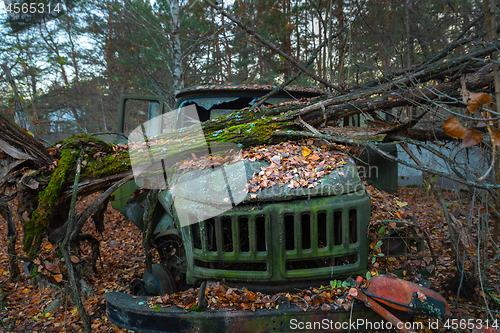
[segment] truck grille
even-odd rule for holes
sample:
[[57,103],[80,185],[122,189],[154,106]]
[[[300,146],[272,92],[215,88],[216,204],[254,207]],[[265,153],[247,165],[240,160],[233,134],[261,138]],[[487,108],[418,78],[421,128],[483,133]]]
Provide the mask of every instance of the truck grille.
[[[188,254],[188,270],[193,278],[225,278],[229,280],[260,281],[280,281],[317,278],[329,278],[333,276],[360,273],[366,269],[366,231],[369,215],[369,197],[357,194],[338,197],[314,198],[308,201],[293,201],[256,206],[238,206],[224,215],[182,228],[190,242],[185,243]],[[189,260],[191,251],[193,260]]]

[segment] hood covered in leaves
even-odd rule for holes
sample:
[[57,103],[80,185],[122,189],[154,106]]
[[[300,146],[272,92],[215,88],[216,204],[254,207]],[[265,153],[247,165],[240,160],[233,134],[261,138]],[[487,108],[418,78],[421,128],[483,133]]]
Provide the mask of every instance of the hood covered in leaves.
[[[340,195],[357,191],[364,189],[359,177],[356,166],[352,160],[340,161],[337,165],[325,167],[332,169],[327,173],[319,171],[320,177],[306,179],[302,178],[303,174],[296,167],[288,172],[281,173],[276,164],[259,161],[242,160],[224,167],[223,168],[227,182],[221,182],[221,177],[211,177],[212,169],[196,170],[183,174],[179,179],[173,191],[176,197],[207,204],[215,202],[230,202],[231,198],[227,198],[227,184],[230,188],[232,197],[244,197],[240,204],[262,201],[281,201],[320,196]],[[198,186],[191,186],[194,182]]]

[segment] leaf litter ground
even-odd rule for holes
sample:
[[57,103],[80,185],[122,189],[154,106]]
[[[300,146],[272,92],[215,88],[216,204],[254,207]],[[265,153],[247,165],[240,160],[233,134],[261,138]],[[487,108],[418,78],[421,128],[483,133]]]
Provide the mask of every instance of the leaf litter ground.
[[[368,187],[372,200],[372,215],[369,229],[370,245],[369,269],[373,275],[384,269],[393,270],[402,270],[408,280],[419,280],[419,275],[414,270],[416,266],[413,259],[408,263],[397,257],[379,257],[381,247],[376,244],[391,226],[381,232],[380,220],[410,220],[413,215],[430,239],[436,260],[434,276],[428,279],[432,282],[432,289],[439,291],[448,301],[456,318],[488,319],[486,312],[477,308],[485,309],[485,302],[479,286],[473,286],[472,297],[459,299],[459,309],[455,308],[456,291],[448,289],[451,278],[457,273],[453,262],[455,251],[451,247],[444,215],[436,198],[419,188],[400,188],[394,195]],[[82,323],[74,306],[63,290],[67,283],[64,262],[55,255],[57,249],[48,242],[44,244],[35,268],[30,271],[22,269],[22,282],[8,283],[8,259],[5,240],[0,246],[0,284],[5,298],[1,316],[3,329],[18,332],[82,332]],[[127,332],[113,325],[105,316],[104,293],[108,291],[129,292],[128,286],[132,280],[141,277],[144,266],[144,257],[139,229],[109,206],[105,216],[105,232],[101,235],[95,234],[89,221],[84,231],[94,234],[101,242],[101,259],[97,264],[98,274],[91,273],[91,249],[82,243],[80,253],[74,253],[72,259],[84,276],[86,283],[83,287],[86,308],[93,321],[92,332]],[[227,309],[251,311],[257,309],[279,307],[284,298],[306,310],[315,309],[332,310],[345,305],[342,297],[348,289],[339,279],[334,286],[313,286],[309,289],[290,293],[266,295],[242,289],[230,288],[221,283],[209,283],[206,292],[209,309],[220,311]],[[181,293],[162,298],[154,297],[150,299],[151,306],[177,304],[187,310],[196,304],[197,290],[191,289]],[[468,202],[467,198],[458,199],[454,193],[449,193],[444,196],[452,212],[464,220]],[[493,290],[488,292],[494,296],[499,294],[498,263],[486,270],[484,283]],[[493,315],[499,320],[499,306],[486,294],[486,299]],[[80,211],[96,197],[86,197],[78,206]],[[429,263],[422,259],[417,268],[428,268]],[[0,233],[2,239],[6,240],[6,227]],[[472,269],[467,262],[465,269]],[[21,246],[18,240],[18,254]],[[37,284],[34,275],[39,276]],[[425,322],[425,318],[415,319]]]

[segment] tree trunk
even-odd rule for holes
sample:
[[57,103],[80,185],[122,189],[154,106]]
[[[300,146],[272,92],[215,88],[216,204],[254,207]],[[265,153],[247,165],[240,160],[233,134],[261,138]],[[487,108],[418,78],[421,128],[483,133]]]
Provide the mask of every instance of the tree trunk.
[[180,8],[178,0],[170,0],[170,8],[172,20],[172,41],[173,71],[173,83],[174,97],[182,88],[182,54],[180,36]]

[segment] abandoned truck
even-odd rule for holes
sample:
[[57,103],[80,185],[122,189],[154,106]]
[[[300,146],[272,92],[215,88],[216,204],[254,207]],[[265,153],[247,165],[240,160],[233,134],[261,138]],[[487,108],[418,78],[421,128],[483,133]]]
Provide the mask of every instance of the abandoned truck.
[[[151,332],[202,331],[262,332],[291,330],[290,319],[304,321],[329,319],[338,322],[348,322],[352,313],[341,308],[334,311],[321,310],[305,312],[293,304],[254,312],[202,310],[206,281],[219,280],[230,286],[273,293],[324,284],[329,285],[332,279],[366,274],[368,252],[367,231],[370,215],[370,198],[361,181],[355,163],[347,155],[344,160],[312,186],[306,188],[293,186],[275,186],[261,188],[257,191],[235,191],[242,184],[249,184],[253,176],[261,174],[274,162],[256,159],[239,159],[236,163],[204,169],[194,169],[178,174],[174,185],[162,187],[154,199],[159,203],[153,213],[153,230],[149,230],[160,259],[160,263],[148,264],[141,281],[135,279],[131,285],[132,295],[111,292],[106,295],[108,318],[118,325],[128,329]],[[141,145],[149,147],[153,128],[151,120],[161,118],[161,128],[181,129],[195,122],[211,120],[251,105],[269,91],[269,87],[253,86],[199,86],[182,91],[177,95],[179,109],[163,117],[165,102],[162,98],[130,95],[122,96],[118,131],[143,141]],[[354,317],[381,321],[378,314],[390,321],[393,316],[378,304],[375,299],[405,312],[430,314],[441,316],[450,312],[441,295],[400,279],[373,279],[371,290],[360,279],[351,285],[358,290],[353,297],[359,299],[376,312],[359,305],[353,306]],[[151,199],[148,191],[139,191],[136,182],[130,182],[117,191],[112,205],[125,215],[145,233],[147,228],[144,221],[146,202]],[[187,312],[179,308],[149,308],[147,295],[169,295],[201,284],[198,311]],[[322,95],[321,91],[309,88],[293,88],[277,94],[266,101],[271,105],[294,99],[308,98]],[[143,188],[150,188],[155,179],[144,180],[135,179]],[[427,297],[428,302],[423,302],[413,297],[421,290]],[[405,294],[393,286],[413,291]],[[198,153],[192,155],[195,160],[201,157]]]

